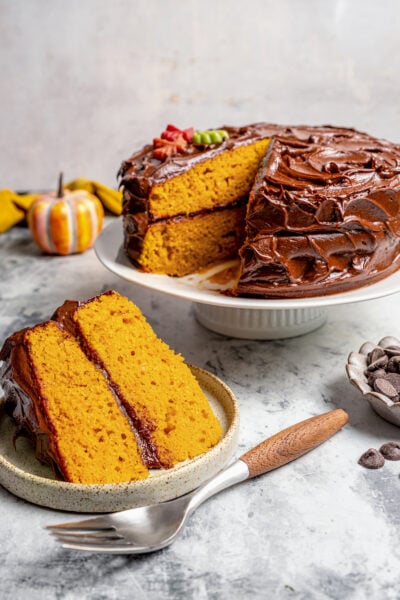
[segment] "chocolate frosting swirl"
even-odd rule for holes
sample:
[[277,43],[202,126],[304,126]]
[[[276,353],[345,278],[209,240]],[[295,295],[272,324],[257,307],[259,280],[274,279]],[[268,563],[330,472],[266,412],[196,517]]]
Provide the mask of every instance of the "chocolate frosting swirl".
[[300,297],[341,291],[375,281],[399,268],[400,232],[400,147],[353,130],[328,127],[293,128],[290,135],[279,135],[275,137],[261,165],[249,200],[247,216],[247,238],[240,252],[242,260],[242,273],[235,294],[263,297]]

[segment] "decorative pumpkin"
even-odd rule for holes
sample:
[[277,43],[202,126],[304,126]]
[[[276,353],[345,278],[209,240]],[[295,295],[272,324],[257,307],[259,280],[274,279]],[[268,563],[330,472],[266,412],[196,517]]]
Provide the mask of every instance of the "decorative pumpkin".
[[58,192],[45,193],[38,197],[29,210],[27,220],[34,239],[41,249],[46,253],[64,255],[83,252],[93,246],[97,236],[102,227],[104,214],[103,206],[98,198],[84,190],[71,191],[63,187],[61,174],[59,180]]

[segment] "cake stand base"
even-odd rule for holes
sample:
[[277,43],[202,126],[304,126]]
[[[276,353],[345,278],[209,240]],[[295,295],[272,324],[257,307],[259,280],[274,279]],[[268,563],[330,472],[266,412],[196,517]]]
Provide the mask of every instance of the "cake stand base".
[[298,336],[308,333],[322,326],[327,318],[327,310],[320,307],[312,307],[289,309],[249,309],[218,306],[208,304],[194,303],[195,318],[206,328],[229,337],[264,340],[280,339]]

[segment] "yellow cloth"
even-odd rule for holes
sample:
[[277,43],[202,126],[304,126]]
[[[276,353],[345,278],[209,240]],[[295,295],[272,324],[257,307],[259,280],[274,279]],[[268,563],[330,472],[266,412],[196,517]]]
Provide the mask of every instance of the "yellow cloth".
[[8,229],[24,219],[25,212],[18,208],[15,202],[16,194],[10,190],[6,189],[0,191],[0,233],[2,233]]
[[101,183],[81,178],[68,182],[65,187],[71,190],[84,190],[98,197],[103,204],[104,208],[114,214],[120,215],[122,211],[122,192],[108,187]]
[[[24,220],[26,214],[34,200],[40,195],[38,194],[18,194],[8,189],[4,189],[0,191],[0,234],[6,231],[13,226]],[[120,215],[122,211],[122,192],[108,187],[101,183],[83,178],[79,178],[68,183],[63,187],[73,190],[84,190],[98,197],[102,203],[105,209],[114,214]]]

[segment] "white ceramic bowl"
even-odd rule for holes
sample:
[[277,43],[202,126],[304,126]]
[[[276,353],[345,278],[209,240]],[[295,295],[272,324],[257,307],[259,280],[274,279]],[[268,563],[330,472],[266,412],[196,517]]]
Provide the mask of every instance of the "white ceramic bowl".
[[384,395],[375,391],[368,383],[367,379],[364,373],[367,366],[367,356],[370,351],[377,347],[385,348],[393,345],[400,346],[400,340],[391,336],[387,336],[380,340],[378,344],[374,344],[370,342],[365,342],[361,347],[358,353],[353,352],[349,355],[346,367],[346,371],[351,383],[357,387],[375,411],[378,414],[386,420],[400,427],[400,402],[394,402]]

